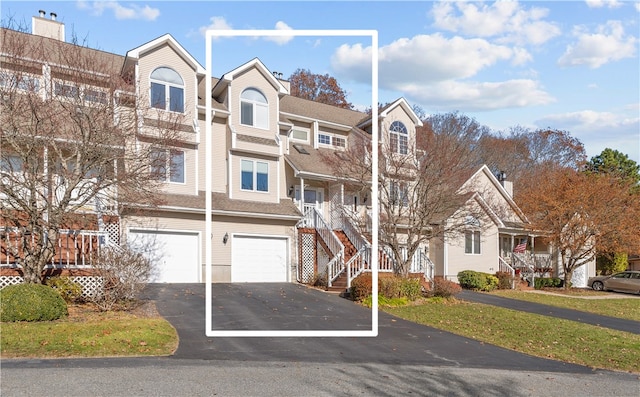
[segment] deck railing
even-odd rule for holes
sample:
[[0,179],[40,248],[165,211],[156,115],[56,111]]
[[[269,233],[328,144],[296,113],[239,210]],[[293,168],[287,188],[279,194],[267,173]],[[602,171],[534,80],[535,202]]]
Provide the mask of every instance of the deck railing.
[[[105,247],[114,245],[109,241],[109,233],[105,231],[89,230],[75,230],[65,229],[59,231],[59,235],[56,244],[56,252],[47,265],[50,267],[87,267],[91,265],[101,250]],[[20,264],[23,259],[24,251],[22,247],[24,234],[17,228],[4,228],[2,231],[2,237],[0,243],[3,246],[0,254],[0,265],[8,267],[20,267]],[[30,243],[35,245],[37,237],[33,235],[30,238]]]
[[345,268],[344,259],[344,247],[343,245],[326,222],[315,206],[305,207],[304,218],[300,221],[300,226],[305,227],[313,227],[321,238],[331,253],[331,257],[329,262],[327,265],[327,276],[328,286],[330,287],[334,281]]

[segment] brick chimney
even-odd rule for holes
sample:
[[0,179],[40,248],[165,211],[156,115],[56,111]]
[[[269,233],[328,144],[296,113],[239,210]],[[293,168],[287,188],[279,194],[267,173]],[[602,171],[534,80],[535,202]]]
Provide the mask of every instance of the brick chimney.
[[47,18],[45,10],[39,10],[39,16],[32,16],[32,34],[54,39],[65,42],[65,34],[64,23],[57,21],[57,14],[53,12],[50,13],[50,18]]

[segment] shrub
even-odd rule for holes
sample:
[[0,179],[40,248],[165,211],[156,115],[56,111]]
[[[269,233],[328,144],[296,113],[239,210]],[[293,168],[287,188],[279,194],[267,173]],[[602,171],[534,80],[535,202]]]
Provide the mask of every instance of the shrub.
[[353,301],[362,301],[368,297],[372,294],[372,277],[371,273],[362,273],[352,280],[350,290],[350,295]]
[[68,314],[66,302],[58,293],[48,286],[39,284],[24,283],[7,286],[0,291],[0,321],[6,321],[10,322],[19,321],[51,321],[64,317]]
[[435,297],[448,298],[457,295],[462,289],[460,285],[454,282],[447,280],[442,277],[436,277],[433,281],[433,288],[429,293],[429,297]]
[[154,248],[147,248],[146,255],[134,248],[126,245],[115,249],[106,249],[101,251],[97,262],[93,268],[95,272],[102,280],[102,289],[90,299],[102,311],[115,310],[129,310],[137,305],[139,296],[146,284],[152,277],[155,268],[152,261],[148,256]]
[[460,285],[462,288],[467,289],[485,291],[489,291],[493,290],[497,287],[499,282],[498,278],[490,274],[471,270],[466,270],[458,273],[457,277]]
[[[383,294],[378,294],[378,306],[382,306],[395,307],[404,306],[408,304],[409,300],[405,297],[388,298],[382,295]],[[370,295],[362,301],[363,306],[372,307],[372,295]]]
[[497,288],[500,289],[511,289],[513,284],[514,278],[511,274],[510,272],[496,272],[495,276],[498,278],[498,284]]
[[77,301],[81,298],[82,294],[82,286],[79,284],[71,280],[71,278],[64,276],[59,277],[53,277],[46,280],[46,285],[52,287],[55,291],[61,295],[65,302],[69,303]]
[[534,281],[534,288],[536,289],[540,289],[548,287],[555,288],[559,288],[563,286],[563,280],[559,278],[535,278]]
[[[421,291],[422,287],[419,278],[406,278],[393,276],[391,277],[381,276],[378,280],[378,293],[382,296],[389,299],[401,298],[405,298],[411,301],[418,299],[421,295]],[[372,277],[371,273],[363,273],[351,281],[351,296],[354,301],[362,301],[372,295]]]

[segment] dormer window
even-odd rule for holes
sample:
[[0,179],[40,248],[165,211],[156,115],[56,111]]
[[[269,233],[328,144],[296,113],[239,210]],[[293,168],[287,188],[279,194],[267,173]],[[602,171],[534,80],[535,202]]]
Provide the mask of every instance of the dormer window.
[[389,130],[389,142],[390,148],[393,153],[406,154],[408,153],[408,133],[407,129],[403,123],[399,121],[395,121],[391,123]]
[[152,72],[150,78],[150,105],[155,108],[182,113],[184,112],[184,82],[180,75],[173,69],[166,67],[159,67]]
[[268,129],[268,103],[266,97],[258,90],[254,88],[248,88],[243,91],[241,95],[241,117],[240,121],[242,125],[245,125],[263,129]]

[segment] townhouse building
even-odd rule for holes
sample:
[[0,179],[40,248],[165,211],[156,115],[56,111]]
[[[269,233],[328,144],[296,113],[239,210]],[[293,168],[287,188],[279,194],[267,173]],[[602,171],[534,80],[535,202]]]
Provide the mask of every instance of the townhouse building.
[[[341,154],[371,137],[371,125],[378,123],[381,140],[407,155],[407,148],[415,147],[416,129],[422,123],[403,97],[383,108],[377,121],[364,112],[340,108],[291,96],[289,82],[269,70],[260,59],[255,58],[212,80],[212,92],[206,92],[206,69],[169,34],[134,47],[123,55],[97,52],[131,82],[129,93],[158,114],[172,116],[181,135],[170,148],[154,152],[153,170],[160,180],[158,205],[150,206],[133,202],[117,202],[99,206],[94,201],[83,207],[84,215],[97,218],[92,230],[84,230],[99,249],[102,244],[153,244],[158,270],[155,282],[312,282],[322,276],[331,287],[346,288],[352,278],[365,271],[370,271],[374,256],[380,262],[380,271],[391,271],[393,258],[382,247],[379,253],[371,253],[370,219],[379,211],[371,203],[371,185],[364,189],[349,175],[329,165],[326,158],[342,159]],[[556,266],[551,247],[525,229],[527,221],[512,197],[508,182],[499,179],[483,165],[459,188],[470,195],[461,212],[470,205],[486,214],[487,227],[480,228],[470,221],[469,230],[456,239],[436,238],[422,244],[414,256],[410,271],[429,279],[439,275],[454,280],[458,271],[470,269],[489,272],[530,268],[534,265],[520,264],[513,247],[528,240],[530,253],[551,270]],[[32,18],[32,34],[3,29],[3,35],[20,35],[46,49],[50,42],[77,48],[74,43],[65,43],[64,24],[43,14]],[[33,65],[25,75],[40,88],[62,83],[63,73],[51,75],[47,70],[68,68],[55,53],[33,55]],[[205,235],[206,150],[212,153],[211,177],[212,235]],[[211,149],[206,147],[205,99],[208,94],[212,99]],[[50,266],[91,267],[89,262],[69,260],[61,260],[64,242]],[[148,129],[161,125],[160,120],[141,115],[133,128]],[[206,280],[205,239],[210,238],[212,245],[211,280]],[[1,71],[6,76],[13,72],[11,55],[3,49]],[[5,253],[1,259],[4,269],[19,269],[19,259]],[[83,92],[101,98],[106,94],[97,87]],[[5,165],[12,160],[5,147],[1,153]],[[19,84],[5,76],[1,85]],[[96,53],[91,48],[80,49],[88,53]]]

